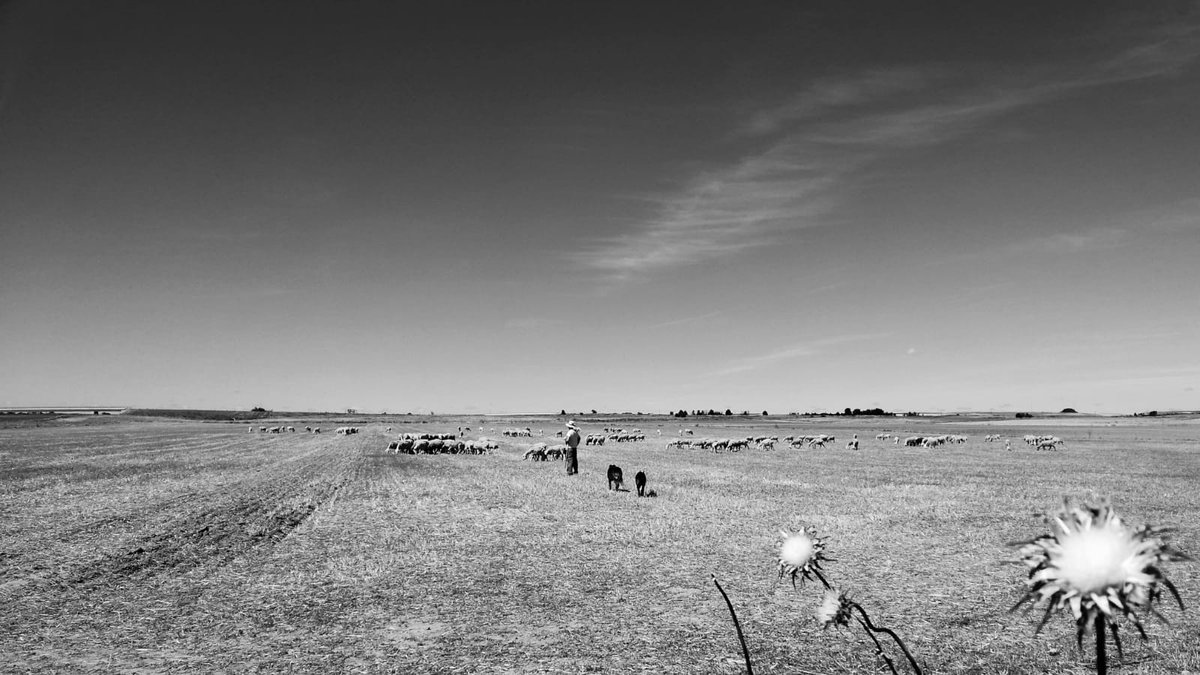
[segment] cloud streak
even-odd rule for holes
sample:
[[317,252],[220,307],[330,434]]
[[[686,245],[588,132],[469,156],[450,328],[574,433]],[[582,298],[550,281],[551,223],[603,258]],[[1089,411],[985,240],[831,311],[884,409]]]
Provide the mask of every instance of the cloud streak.
[[566,324],[566,321],[562,319],[543,317],[519,317],[507,319],[504,324],[504,328],[508,330],[527,331],[536,331],[552,329]]
[[759,370],[787,361],[819,355],[834,347],[846,344],[880,339],[890,337],[891,333],[864,333],[862,334],[850,334],[796,343],[761,355],[736,359],[724,367],[706,374],[711,377],[719,377]]
[[1122,247],[1141,240],[1150,235],[1172,234],[1200,229],[1200,199],[1189,199],[1159,207],[1115,215],[1110,219],[1113,224],[1067,232],[1062,232],[1016,242],[1006,247],[1009,252],[1022,253],[1073,254]]
[[718,310],[699,315],[670,320],[650,325],[646,328],[654,329],[693,324],[707,321],[721,316],[723,312]]
[[[798,230],[830,224],[857,172],[884,158],[910,149],[942,144],[975,132],[1006,114],[1059,99],[1089,88],[1175,74],[1200,57],[1200,32],[1195,24],[1172,25],[1110,58],[1086,65],[1031,68],[1018,76],[971,72],[969,81],[938,66],[880,69],[819,80],[781,105],[755,111],[733,132],[736,137],[760,147],[725,165],[710,168],[685,181],[678,191],[654,199],[655,215],[623,235],[595,240],[577,250],[574,260],[614,283],[636,281],[665,269],[694,264],[765,247]],[[1083,245],[1066,237],[1061,246]]]

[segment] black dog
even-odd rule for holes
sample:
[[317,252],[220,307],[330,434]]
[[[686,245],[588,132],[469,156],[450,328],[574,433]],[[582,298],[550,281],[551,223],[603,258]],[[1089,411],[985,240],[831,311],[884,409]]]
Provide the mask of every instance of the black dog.
[[609,490],[620,490],[623,484],[623,473],[621,468],[615,465],[610,465],[607,472],[608,484]]
[[635,476],[635,483],[637,494],[640,498],[646,496],[645,490],[647,481],[646,474],[642,471],[638,471]]

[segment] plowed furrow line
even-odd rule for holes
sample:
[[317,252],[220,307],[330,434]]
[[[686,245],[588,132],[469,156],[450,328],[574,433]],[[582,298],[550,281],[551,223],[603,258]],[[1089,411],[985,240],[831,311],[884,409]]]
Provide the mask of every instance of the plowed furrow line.
[[267,477],[258,476],[227,486],[224,490],[209,496],[205,503],[207,508],[180,515],[160,529],[145,535],[121,552],[105,555],[75,571],[68,580],[77,584],[103,583],[113,576],[143,579],[170,571],[177,572],[201,566],[224,565],[237,557],[267,550],[283,539],[340,489],[351,481],[362,458],[361,452],[351,456],[327,446],[291,464],[277,467],[283,471]]

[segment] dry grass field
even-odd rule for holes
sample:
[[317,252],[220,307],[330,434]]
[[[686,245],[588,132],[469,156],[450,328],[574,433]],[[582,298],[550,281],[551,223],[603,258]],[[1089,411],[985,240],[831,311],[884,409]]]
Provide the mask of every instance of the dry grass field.
[[[828,432],[838,439],[825,450],[751,449],[735,453],[663,448],[681,426],[673,418],[581,419],[585,434],[609,426],[640,427],[647,441],[580,447],[580,475],[567,477],[561,463],[520,461],[529,439],[500,439],[498,430],[512,426],[557,431],[561,419],[486,419],[502,448],[491,455],[392,455],[383,450],[395,433],[479,428],[480,418],[360,420],[358,436],[329,434],[340,422],[321,419],[322,435],[247,433],[246,425],[115,416],[0,427],[0,672],[645,673],[736,673],[745,671],[732,622],[710,576],[716,574],[738,611],[757,673],[853,673],[878,671],[881,662],[861,631],[821,629],[811,617],[822,589],[777,580],[779,530],[813,526],[828,542],[826,576],[903,637],[926,673],[1087,673],[1095,667],[1090,649],[1076,650],[1073,621],[1060,615],[1035,637],[1040,611],[1008,613],[1022,594],[1025,571],[1009,543],[1046,532],[1041,515],[1070,498],[1108,498],[1129,523],[1174,526],[1173,542],[1184,552],[1200,556],[1200,424],[1191,419],[1065,418],[1024,420],[734,418],[685,422],[700,438]],[[1148,621],[1149,642],[1124,629],[1124,658],[1110,661],[1115,674],[1200,672],[1200,563],[1176,563],[1165,569],[1189,608],[1160,605],[1170,624]],[[932,449],[899,447],[874,438],[881,431],[910,435],[966,434],[968,443]],[[619,464],[631,489],[635,471],[646,471],[656,499],[606,489],[605,468]],[[1058,452],[1033,452],[1019,438],[1045,431],[1068,442]],[[1012,438],[1013,451],[982,439],[990,432]],[[857,452],[842,447],[853,432],[862,440]],[[313,420],[282,420],[301,428]]]

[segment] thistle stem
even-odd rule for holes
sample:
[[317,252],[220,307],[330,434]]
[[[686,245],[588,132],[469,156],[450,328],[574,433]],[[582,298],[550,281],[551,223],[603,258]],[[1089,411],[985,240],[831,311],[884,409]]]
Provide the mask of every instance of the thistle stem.
[[1098,615],[1095,617],[1094,630],[1096,637],[1096,655],[1097,671],[1098,675],[1106,675],[1107,670],[1106,655],[1106,635],[1105,633],[1106,623],[1102,616]]
[[922,675],[922,671],[912,655],[907,648],[899,636],[893,631],[885,627],[878,627],[873,624],[862,606],[855,602],[851,602],[851,606],[856,609],[862,616],[861,622],[863,623],[864,627],[873,632],[881,632],[889,635],[904,653],[914,671],[918,675]]
[[881,644],[867,624],[861,618],[855,617],[863,628],[865,633],[872,639],[876,647],[877,653],[884,661],[893,675],[898,675],[893,662],[884,652]]
[[833,588],[830,584],[821,573],[822,572],[813,565],[812,570],[827,590],[833,590]]
[[714,573],[711,578],[724,599],[730,612],[743,653],[746,667],[747,675],[753,675],[753,673],[750,656],[741,628],[732,604],[728,596],[719,583]]

